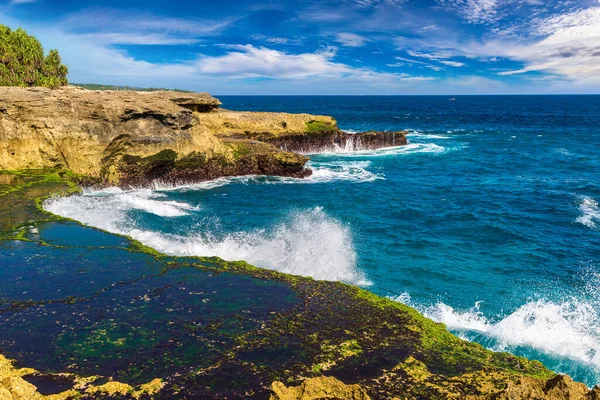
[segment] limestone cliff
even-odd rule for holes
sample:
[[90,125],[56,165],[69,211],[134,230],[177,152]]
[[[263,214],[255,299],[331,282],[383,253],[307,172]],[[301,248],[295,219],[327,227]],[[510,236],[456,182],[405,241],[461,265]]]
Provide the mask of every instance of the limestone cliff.
[[307,152],[334,146],[344,147],[355,142],[366,149],[405,144],[406,140],[404,133],[391,134],[373,133],[352,136],[341,132],[333,118],[303,114],[240,112],[220,110],[220,101],[205,93],[110,91],[94,91],[73,87],[59,89],[0,87],[0,170],[63,168],[87,177],[97,184],[144,185],[155,179],[171,183],[207,180],[222,176],[262,174],[304,177],[311,173],[305,167],[306,157],[292,152]]

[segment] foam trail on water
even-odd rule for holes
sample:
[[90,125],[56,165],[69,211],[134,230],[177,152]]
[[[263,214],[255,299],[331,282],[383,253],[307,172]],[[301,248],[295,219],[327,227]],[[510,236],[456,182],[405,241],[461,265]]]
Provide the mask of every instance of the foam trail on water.
[[108,231],[130,236],[163,253],[179,256],[217,256],[227,260],[244,260],[261,267],[324,280],[339,280],[368,286],[371,282],[356,268],[356,254],[349,228],[325,214],[321,208],[292,213],[286,220],[269,229],[246,232],[223,233],[206,231],[199,227],[192,229],[184,235],[169,234],[140,227],[129,213],[133,210],[140,210],[164,217],[177,217],[192,209],[191,205],[169,201],[161,201],[152,198],[161,195],[150,191],[134,191],[128,192],[113,189],[100,192],[86,191],[84,195],[49,199],[44,204],[45,209],[56,214],[77,220],[88,225]]
[[[432,134],[428,133],[424,133],[420,131],[415,130],[411,130],[407,135],[407,137],[411,138],[426,139],[451,139],[452,137],[448,135]],[[448,130],[447,134],[452,134],[453,132]]]
[[110,188],[105,190],[95,191],[85,190],[83,197],[88,199],[94,206],[98,210],[105,214],[109,214],[112,212],[120,213],[130,210],[138,210],[163,217],[178,217],[188,215],[190,211],[199,209],[186,203],[171,201],[163,201],[158,199],[166,196],[148,189],[129,191],[124,191],[118,188]]
[[582,197],[579,207],[581,214],[576,221],[581,224],[593,229],[597,229],[597,225],[600,221],[600,208],[597,201],[590,197]]

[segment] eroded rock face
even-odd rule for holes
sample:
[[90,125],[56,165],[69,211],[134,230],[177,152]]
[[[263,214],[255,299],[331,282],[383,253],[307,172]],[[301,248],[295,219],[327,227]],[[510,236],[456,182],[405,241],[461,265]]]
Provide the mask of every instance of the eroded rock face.
[[66,169],[86,177],[88,182],[96,185],[145,186],[155,181],[175,184],[206,180],[224,176],[251,175],[277,175],[303,178],[312,172],[304,167],[308,159],[300,154],[341,149],[352,150],[367,150],[406,144],[405,133],[370,132],[354,135],[340,131],[334,118],[304,114],[270,113],[228,111],[219,109],[220,101],[205,93],[110,91],[94,91],[73,87],[59,89],[0,87],[0,170],[43,169]]
[[[214,128],[202,122],[203,115],[217,112],[220,101],[205,93],[109,91],[93,91],[72,87],[52,91],[47,89],[2,87],[0,91],[0,170],[64,168],[91,178],[96,184],[115,185],[145,185],[156,179],[168,182],[206,180],[221,176],[255,174],[271,174],[301,177],[311,173],[303,167],[308,160],[304,157],[286,152],[266,144],[255,145],[251,143],[227,143],[214,135]],[[267,118],[261,123],[268,127],[269,122]]]
[[[204,93],[194,94],[182,98],[179,92],[133,92],[129,91],[109,92],[83,90],[72,87],[56,90],[30,88],[0,87],[0,169],[14,170],[19,169],[63,168],[99,179],[107,166],[106,161],[119,153],[141,156],[150,156],[168,148],[183,155],[200,149],[210,155],[217,153],[227,154],[228,150],[223,144],[208,132],[199,129],[197,117],[188,109],[179,106],[177,102],[196,107],[218,107],[219,101]],[[115,154],[106,154],[111,151]]]
[[366,151],[389,147],[402,146],[407,144],[406,132],[378,132],[374,131],[354,134],[350,134],[339,130],[337,131],[325,131],[310,135],[308,138],[298,135],[288,135],[271,139],[265,138],[264,140],[288,151],[292,151],[307,154],[323,151]]

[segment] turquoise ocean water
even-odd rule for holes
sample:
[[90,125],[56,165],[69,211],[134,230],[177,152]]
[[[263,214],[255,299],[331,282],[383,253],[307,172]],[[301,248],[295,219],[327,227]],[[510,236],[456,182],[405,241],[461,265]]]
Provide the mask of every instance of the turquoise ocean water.
[[127,234],[163,252],[176,255],[215,255],[230,260],[242,259],[262,267],[323,279],[347,281],[414,307],[432,319],[445,323],[455,334],[494,349],[538,359],[554,370],[569,374],[591,386],[600,382],[600,141],[600,96],[463,96],[451,101],[448,97],[221,97],[224,109],[297,112],[333,115],[345,131],[410,129],[408,146],[366,152],[337,149],[311,156],[312,177],[305,180],[262,177],[241,177],[178,187],[132,190],[108,189],[100,191],[87,190],[83,196],[51,200],[45,205],[48,210],[109,231]]

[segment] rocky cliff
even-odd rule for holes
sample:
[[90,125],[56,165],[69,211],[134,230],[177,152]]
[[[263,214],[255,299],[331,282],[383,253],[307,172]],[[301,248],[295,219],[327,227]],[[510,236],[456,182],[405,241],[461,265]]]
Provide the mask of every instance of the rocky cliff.
[[144,185],[156,180],[172,183],[207,180],[222,176],[260,174],[305,177],[312,173],[304,167],[308,159],[299,154],[334,148],[369,149],[406,144],[405,133],[376,133],[349,135],[339,130],[335,120],[331,117],[302,114],[239,112],[220,110],[220,101],[205,93],[110,91],[92,91],[74,87],[52,90],[37,88],[16,88],[0,87],[0,170],[63,168],[84,176],[98,184],[122,185]]

